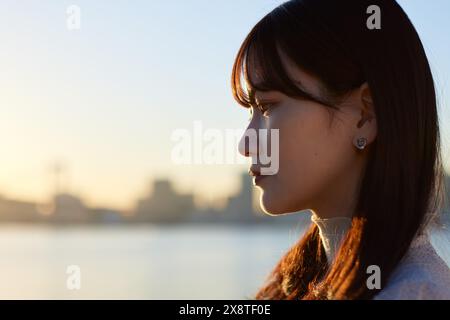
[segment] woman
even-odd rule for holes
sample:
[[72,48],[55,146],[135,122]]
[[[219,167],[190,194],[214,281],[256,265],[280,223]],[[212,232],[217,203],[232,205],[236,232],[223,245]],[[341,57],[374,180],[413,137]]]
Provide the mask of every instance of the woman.
[[[246,138],[241,140],[240,152],[254,160],[249,172],[261,190],[261,207],[271,216],[308,209],[313,214],[311,228],[281,259],[255,297],[259,299],[450,299],[450,270],[430,245],[426,227],[441,208],[443,190],[436,97],[430,68],[419,37],[405,13],[395,1],[333,0],[293,0],[279,6],[262,19],[250,32],[238,52],[233,69],[232,86],[235,99],[252,113],[247,131],[265,129],[267,133],[278,130],[279,142],[271,141],[264,151],[264,144],[248,144]],[[270,152],[278,149],[278,171],[262,176],[261,152]]]

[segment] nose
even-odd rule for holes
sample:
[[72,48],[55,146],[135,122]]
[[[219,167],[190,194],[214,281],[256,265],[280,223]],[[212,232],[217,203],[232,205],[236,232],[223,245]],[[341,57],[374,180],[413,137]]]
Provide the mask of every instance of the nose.
[[258,140],[256,128],[248,127],[240,139],[238,149],[239,153],[245,157],[256,157],[258,153],[257,147],[258,145]]

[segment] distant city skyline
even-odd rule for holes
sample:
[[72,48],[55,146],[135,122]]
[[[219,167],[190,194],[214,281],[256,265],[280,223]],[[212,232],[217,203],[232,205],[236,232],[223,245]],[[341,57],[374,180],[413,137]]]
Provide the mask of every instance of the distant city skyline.
[[[49,201],[58,187],[79,196],[91,207],[111,207],[127,211],[147,192],[148,182],[162,178],[170,179],[179,193],[193,193],[195,203],[206,205],[220,202],[236,193],[240,184],[239,175],[248,165],[175,165],[170,161],[172,132],[177,129],[191,129],[194,121],[201,120],[205,127],[220,129],[243,129],[247,125],[248,113],[233,100],[229,83],[232,64],[241,42],[255,23],[283,0],[215,1],[198,0],[186,1],[153,1],[135,0],[132,4],[124,1],[55,1],[24,2],[5,0],[0,3],[0,36],[2,40],[0,83],[0,194],[8,198],[37,202]],[[443,155],[446,168],[450,172],[450,44],[447,39],[450,29],[450,2],[445,0],[426,2],[422,0],[400,0],[400,4],[411,18],[425,46],[436,82],[442,131]],[[67,30],[67,9],[71,4],[81,8],[81,30]]]
[[171,181],[166,179],[155,180],[146,195],[136,201],[133,207],[126,211],[121,211],[114,208],[102,207],[92,207],[88,205],[77,195],[57,190],[50,201],[43,203],[37,203],[5,198],[0,195],[0,223],[50,224],[54,225],[73,226],[90,224],[95,225],[140,224],[178,224],[195,223],[236,224],[285,223],[298,222],[299,218],[295,213],[282,215],[276,218],[267,216],[255,202],[257,191],[251,187],[252,178],[244,172],[240,174],[240,184],[238,192],[226,199],[223,207],[200,207],[195,204],[192,194],[181,194],[174,190]]
[[[240,183],[237,192],[225,200],[222,206],[200,206],[196,204],[192,193],[180,193],[173,188],[172,180],[164,179],[158,179],[153,181],[145,194],[134,203],[133,207],[126,210],[120,210],[110,207],[93,207],[85,203],[84,199],[78,195],[65,192],[61,189],[57,189],[49,201],[40,203],[8,198],[0,195],[0,223],[44,223],[68,225],[89,224],[99,224],[103,225],[125,223],[181,224],[186,223],[223,223],[242,224],[290,222],[298,221],[297,212],[280,215],[275,217],[264,213],[259,203],[259,190],[252,187],[252,178],[246,172],[242,172],[239,177]],[[446,175],[445,179],[446,191],[443,211],[447,213],[446,220],[450,219],[450,175]]]

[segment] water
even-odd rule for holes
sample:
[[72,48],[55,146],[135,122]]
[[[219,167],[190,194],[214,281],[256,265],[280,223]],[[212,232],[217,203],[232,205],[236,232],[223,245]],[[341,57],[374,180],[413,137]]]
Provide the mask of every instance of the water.
[[[205,299],[244,299],[254,293],[281,256],[298,238],[304,230],[301,225],[286,227],[262,226],[249,228],[232,226],[175,226],[171,227],[149,226],[138,226],[56,228],[41,226],[2,225],[0,229],[0,299]],[[81,269],[81,290],[68,290],[66,284],[67,277],[66,270],[68,265],[78,265]],[[432,239],[442,249],[449,240],[448,233],[442,232]],[[446,259],[450,264],[450,258],[447,254]]]

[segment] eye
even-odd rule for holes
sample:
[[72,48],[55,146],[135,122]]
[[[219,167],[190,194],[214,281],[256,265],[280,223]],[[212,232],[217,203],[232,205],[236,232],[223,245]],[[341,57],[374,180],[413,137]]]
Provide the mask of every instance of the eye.
[[270,111],[274,104],[272,103],[258,103],[258,105],[257,105],[262,114],[267,117],[269,115],[269,111]]

